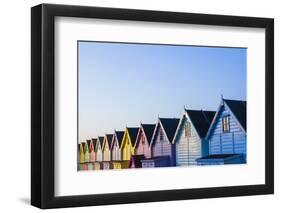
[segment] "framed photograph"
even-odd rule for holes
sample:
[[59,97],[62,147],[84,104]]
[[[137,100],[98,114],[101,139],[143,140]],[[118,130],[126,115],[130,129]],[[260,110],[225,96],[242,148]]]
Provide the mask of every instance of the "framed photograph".
[[274,190],[274,20],[270,18],[246,17],[140,10],[43,4],[31,8],[31,97],[32,116],[31,163],[31,204],[40,208],[51,208],[130,203],[267,194],[272,194]]

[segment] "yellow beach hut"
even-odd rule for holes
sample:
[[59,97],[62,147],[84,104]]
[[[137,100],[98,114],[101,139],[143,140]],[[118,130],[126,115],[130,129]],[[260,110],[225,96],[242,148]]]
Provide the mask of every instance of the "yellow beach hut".
[[131,157],[131,156],[135,154],[135,150],[134,147],[136,140],[139,128],[135,128],[127,127],[124,134],[121,145],[121,150],[122,160],[125,161],[130,161]]

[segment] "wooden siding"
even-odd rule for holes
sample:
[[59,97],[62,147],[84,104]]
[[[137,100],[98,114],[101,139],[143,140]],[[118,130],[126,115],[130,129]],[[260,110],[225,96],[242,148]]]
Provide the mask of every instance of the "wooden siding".
[[101,170],[102,168],[101,169],[101,164],[98,162],[96,162],[92,165],[94,165],[94,170]]
[[90,155],[88,145],[89,144],[85,143],[84,150],[84,162],[90,162]]
[[153,159],[149,159],[141,160],[142,166],[142,168],[146,168],[161,167],[166,167],[170,165],[170,159],[167,155],[166,157],[161,157],[157,158],[157,157]]
[[122,169],[121,162],[111,162],[111,164],[110,168],[113,169]]
[[151,153],[150,146],[148,142],[142,129],[141,127],[140,130],[140,135],[137,140],[136,145],[135,151],[136,155],[143,155],[147,158],[150,158],[151,157]]
[[103,162],[102,165],[103,170],[107,170],[110,169],[110,162]]
[[79,157],[80,157],[79,161],[80,163],[84,163],[85,161],[84,149],[82,144],[80,144],[80,152]]
[[[219,116],[213,126],[209,138],[208,136],[209,152],[210,155],[217,154],[243,154],[244,158],[245,161],[246,159],[246,134],[241,128],[238,122],[228,110],[226,106],[222,106]],[[222,127],[222,117],[228,115],[230,115],[230,131],[228,132],[223,132]]]
[[198,165],[216,165],[233,164],[239,164],[243,163],[244,160],[242,155],[238,155],[240,156],[236,156],[224,159],[220,158],[220,159],[213,158],[207,159],[199,159],[198,161]]
[[112,141],[110,153],[111,155],[111,159],[112,161],[116,161],[121,160],[121,157],[119,145],[115,134],[113,137],[113,141]]
[[90,162],[95,162],[96,158],[94,157],[96,157],[95,152],[93,149],[90,153]]
[[165,134],[164,135],[163,140],[160,140],[160,131],[164,131],[159,124],[158,124],[156,132],[156,135],[153,140],[151,147],[151,153],[152,157],[169,156],[170,158],[170,166],[174,166],[175,164],[175,145],[169,142],[169,140]]
[[103,151],[103,161],[110,161],[111,160],[110,155],[110,151],[108,143],[105,143]]
[[94,166],[93,163],[89,163],[88,166],[88,170],[94,170]]
[[102,151],[101,148],[98,148],[96,154],[96,161],[101,162],[103,159],[102,155]]
[[130,140],[130,139],[127,129],[124,134],[124,136],[122,142],[121,148],[122,158],[123,161],[128,161],[132,158],[131,157],[134,153],[134,149]]
[[[179,128],[177,133],[175,142],[176,146],[176,165],[179,166],[192,166],[197,165],[196,159],[202,157],[202,141],[201,139],[196,132],[196,131],[194,127],[191,123],[188,118],[184,115],[183,119],[182,119],[180,128]],[[191,129],[189,137],[185,135],[185,129],[187,125],[189,121],[191,125]]]

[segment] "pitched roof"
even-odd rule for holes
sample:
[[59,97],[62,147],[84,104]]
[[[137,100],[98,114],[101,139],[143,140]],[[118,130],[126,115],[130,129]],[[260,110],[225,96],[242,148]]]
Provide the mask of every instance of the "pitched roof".
[[127,127],[127,128],[129,135],[129,136],[131,140],[132,146],[134,146],[136,141],[137,136],[139,128],[137,128]]
[[142,127],[145,135],[147,139],[149,144],[150,144],[150,143],[152,139],[153,134],[156,124],[142,124]]
[[181,120],[177,118],[159,118],[160,121],[168,138],[171,143],[173,139],[179,122]]
[[247,103],[246,101],[236,100],[230,100],[224,99],[224,101],[230,109],[237,119],[238,121],[244,129],[246,132],[247,124],[246,119],[247,107]]
[[85,144],[85,142],[81,142],[81,144],[84,152],[85,147],[86,142]]
[[112,140],[113,136],[113,134],[106,134],[105,136],[108,142],[110,148]]
[[97,145],[99,141],[101,148],[103,143],[104,137],[100,136],[99,136],[98,136],[95,148],[95,152],[97,149]]
[[94,146],[96,145],[97,139],[98,138],[93,138],[91,139]]
[[189,117],[194,127],[201,138],[205,137],[208,131],[210,125],[216,112],[214,111],[193,110],[189,110],[185,109],[185,110]]
[[90,146],[91,140],[86,140],[86,142],[88,146],[89,149]]
[[92,138],[91,141],[93,145],[95,151],[96,142],[97,144],[97,139],[96,138]]
[[119,145],[120,147],[124,133],[124,131],[115,131],[116,138]]
[[103,140],[104,142],[104,137],[102,136],[98,136],[98,139],[102,146]]

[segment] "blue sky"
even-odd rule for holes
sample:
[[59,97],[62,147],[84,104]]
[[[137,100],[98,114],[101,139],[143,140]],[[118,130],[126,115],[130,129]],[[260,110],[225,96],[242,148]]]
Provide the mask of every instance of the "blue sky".
[[79,88],[79,141],[113,132],[115,130],[124,130],[126,126],[139,126],[140,122],[147,123],[155,123],[158,117],[181,117],[184,107],[191,109],[197,109],[216,110],[222,94],[225,98],[233,99],[246,100],[246,48],[229,48],[186,46],[137,44],[98,42],[78,42],[79,57],[78,62]]

